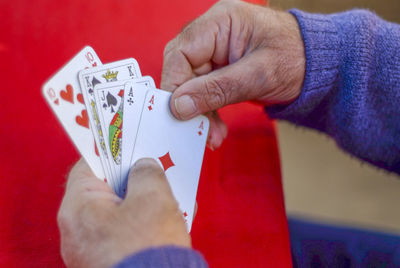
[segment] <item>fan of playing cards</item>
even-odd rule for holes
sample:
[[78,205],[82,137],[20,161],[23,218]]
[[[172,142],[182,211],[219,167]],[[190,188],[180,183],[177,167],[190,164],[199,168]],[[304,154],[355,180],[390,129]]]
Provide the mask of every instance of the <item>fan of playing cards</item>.
[[137,61],[132,58],[103,65],[93,49],[87,46],[81,51],[43,86],[43,92],[44,96],[73,142],[96,176],[110,185],[117,195],[124,197],[126,191],[128,174],[131,166],[140,158],[146,157],[155,158],[164,170],[190,230],[193,216],[198,183],[209,126],[209,120],[204,116],[200,116],[188,121],[177,121],[169,110],[169,102],[171,93],[155,88],[155,84],[151,76],[142,76]]

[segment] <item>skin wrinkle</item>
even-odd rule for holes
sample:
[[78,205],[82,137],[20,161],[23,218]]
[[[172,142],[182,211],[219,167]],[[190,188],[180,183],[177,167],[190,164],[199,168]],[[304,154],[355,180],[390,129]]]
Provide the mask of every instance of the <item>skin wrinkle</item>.
[[[205,74],[205,72],[203,73],[201,68],[204,67],[206,71],[211,68],[207,68],[207,62],[205,63],[199,63],[199,66],[194,65],[190,59],[190,58],[189,54],[185,52],[185,47],[180,47],[179,50],[185,58],[187,63],[190,65],[191,73],[191,78],[193,78],[197,76]],[[186,35],[187,36],[182,38],[183,40],[188,39],[192,39],[193,37],[190,30],[191,29],[197,25],[195,23],[194,26],[188,26],[186,32],[185,30]],[[196,73],[196,68],[199,68],[200,74]],[[175,83],[176,87],[179,87],[181,83]],[[215,39],[216,41],[215,33],[214,38],[214,43],[216,42]],[[190,79],[184,79],[183,83]],[[215,46],[213,51],[214,51],[211,55],[213,55],[215,51]],[[185,45],[189,42],[184,42],[183,45]],[[188,51],[194,50],[192,49],[194,48],[190,49],[189,47]]]
[[[224,65],[226,64],[225,55],[224,55],[221,57],[218,54],[218,45],[223,43],[220,39],[224,40],[224,38],[218,38],[218,36],[223,36],[226,34],[225,31],[224,32],[218,20],[217,22],[215,22],[218,28],[218,30],[214,37],[214,50],[212,58],[212,62],[216,64],[217,66]],[[221,58],[222,59],[220,61],[219,58]],[[225,44],[222,45],[225,46]]]
[[[189,79],[187,71],[183,71],[183,69],[181,68],[175,69],[172,73],[171,68],[163,68],[162,75],[163,78],[164,76],[164,81],[162,81],[163,88],[166,89],[164,84],[173,84],[171,85],[175,88],[172,89],[176,89],[182,82],[180,81],[185,81]],[[175,49],[175,44],[177,43],[177,39],[176,38],[174,39],[168,43],[164,50],[164,59],[168,60],[170,58],[175,54],[179,59],[179,57],[183,57],[185,59],[184,63],[189,65],[191,69],[192,68],[189,61],[181,51]],[[175,82],[173,81],[169,83],[165,82],[165,77],[171,77],[171,76],[167,74],[173,73],[175,78]],[[176,79],[176,77],[183,77],[180,79]]]
[[[188,27],[186,31],[182,33],[181,39],[184,40],[178,43],[180,44],[179,49],[183,54],[186,58],[191,67],[192,70],[202,65],[205,61],[203,60],[198,63],[192,62],[196,59],[193,56],[191,61],[190,62],[191,57],[188,55],[193,51],[197,51],[193,47],[196,46],[194,41],[199,40],[199,39],[195,38],[197,37],[197,31],[192,30],[200,27],[199,32],[201,28],[201,27],[198,26],[199,24],[196,20],[193,24]],[[214,29],[214,27],[211,28],[215,30],[212,30],[210,36],[214,36],[214,40],[215,38],[216,32],[218,29]],[[210,22],[203,17],[200,17],[200,20],[206,21],[206,25],[210,23]],[[210,60],[213,53],[214,52],[211,52],[209,58],[210,56]],[[215,47],[211,50],[215,52]],[[202,27],[204,28],[211,29],[208,27]],[[200,43],[202,41],[204,41],[200,39]],[[187,47],[188,45],[192,47]],[[214,41],[213,43],[215,43],[215,39]],[[198,61],[198,59],[195,60]]]
[[266,42],[267,40],[270,41],[271,36],[271,32],[273,29],[271,26],[272,17],[274,16],[273,10],[268,9],[264,8],[260,8],[260,12],[252,12],[255,14],[251,18],[251,28],[250,37],[248,43],[247,53],[250,53],[259,49],[263,49],[269,46],[269,42]]
[[[262,14],[255,13],[255,15],[251,16],[250,15],[251,21],[248,23],[252,26],[248,27],[250,28],[247,39],[247,43],[244,56],[250,53],[258,48],[258,45],[254,46],[254,44],[258,44],[254,41],[258,39],[256,38],[258,35],[254,33],[260,28],[264,28],[266,26],[262,23],[257,23],[258,21],[258,17]],[[245,20],[245,18],[242,19]],[[263,20],[260,21],[263,22]]]
[[[242,33],[240,26],[238,31],[237,26],[236,26],[238,19],[240,22],[240,18],[235,19],[234,15],[235,16],[239,16],[236,14],[230,14],[231,21],[230,19],[231,24],[230,27],[231,27],[229,57],[229,64],[232,64],[236,62],[241,58],[242,58],[245,52],[245,48],[242,43],[244,43],[245,39],[246,38],[241,38],[242,34]],[[238,41],[239,41],[242,40],[239,45],[237,45]]]
[[189,59],[189,56],[187,55],[186,54],[182,48],[180,49],[179,50],[179,51],[186,60],[186,61],[190,66],[193,71],[194,66],[191,64],[191,63]]
[[204,99],[204,103],[208,106],[208,110],[212,110],[216,109],[213,107],[221,107],[225,105],[226,103],[226,99],[227,99],[225,95],[227,90],[223,90],[226,88],[226,84],[229,83],[229,77],[228,80],[227,80],[223,78],[218,79],[210,78],[212,79],[207,79],[205,80],[205,84],[206,96],[211,96],[211,98],[206,98]]
[[[242,72],[240,72],[236,74],[236,75],[233,79],[226,76],[222,76],[222,77],[225,81],[225,88],[229,89],[231,90],[225,90],[225,105],[228,104],[226,100],[231,99],[236,99],[235,103],[238,102],[242,101],[243,96],[248,94],[243,92],[245,91],[248,92],[248,88],[242,86],[241,81],[245,81],[246,77],[246,73]],[[245,58],[241,58],[240,60],[236,62],[236,64],[240,64],[240,66],[244,66],[244,61],[248,60]],[[235,66],[236,69],[239,66]],[[250,68],[254,68],[252,65]]]
[[[263,13],[256,15],[258,16],[260,21],[261,21],[261,27],[253,27],[253,31],[257,31],[257,33],[253,34],[255,37],[252,42],[253,48],[250,50],[257,50],[261,48],[268,47],[271,45],[271,41],[272,37],[271,31],[268,31],[268,33],[264,33],[265,27],[271,27],[270,23],[271,25],[270,19],[267,14],[263,12]],[[254,24],[257,25],[257,22],[254,21]],[[268,15],[271,16],[271,14]]]
[[[262,36],[260,32],[254,35],[259,37],[255,39],[253,43],[253,51],[261,49],[269,48],[270,49],[278,49],[281,45],[282,47],[282,43],[280,42],[276,45],[275,46],[275,41],[276,37],[273,36],[275,35],[273,31],[268,28],[272,26],[273,25],[267,25],[270,26],[266,29],[262,28],[262,32],[266,31],[269,33]],[[265,23],[271,24],[270,20],[272,20],[270,18],[266,18],[267,14],[264,15],[265,19]],[[281,40],[284,41],[283,38],[280,38]]]
[[[244,50],[244,53],[242,53],[242,56],[245,56],[249,54],[252,50],[250,47],[252,46],[252,42],[247,42],[247,44]],[[253,26],[252,29],[248,35],[248,40],[253,40],[254,32],[255,30]]]
[[[179,75],[181,75],[182,79],[179,79],[183,81],[187,80],[187,72],[185,72],[180,69],[179,70],[175,70],[174,72],[174,76],[177,77]],[[178,80],[175,81],[177,82],[172,82],[173,89],[175,89],[180,86],[181,82]],[[171,71],[167,71],[167,73],[171,73]],[[182,57],[186,57],[182,54],[181,55]],[[167,78],[168,76],[167,74],[166,76],[164,72],[164,74]],[[167,89],[169,88],[165,88],[164,87],[162,88]]]
[[227,43],[228,41],[227,48],[227,59],[229,65],[232,61],[231,57],[232,45],[232,27],[233,29],[232,17],[230,13],[228,11],[227,15],[229,23],[228,25],[229,31],[228,38]]
[[199,67],[196,67],[198,68],[192,70],[192,78],[199,77],[197,76],[205,75],[212,71],[213,70],[213,66],[212,62],[207,62],[205,63]]
[[[170,68],[163,68],[161,74],[161,75],[163,78],[161,82],[161,87],[167,90],[172,90],[172,88],[169,88],[168,84],[165,80],[166,78],[164,77],[171,77],[167,74],[170,73]],[[164,62],[168,59],[170,52],[171,54],[172,48],[172,44],[171,46],[172,41],[169,41],[165,47],[163,53],[164,64],[166,63]]]
[[[218,68],[220,68],[225,65],[229,63],[229,49],[231,30],[231,19],[230,14],[226,8],[223,8],[223,13],[216,19],[216,23],[218,27],[218,32],[216,38],[215,49],[213,57],[213,61]],[[221,50],[223,55],[222,56],[218,55],[221,54]],[[221,61],[217,59],[220,57]]]

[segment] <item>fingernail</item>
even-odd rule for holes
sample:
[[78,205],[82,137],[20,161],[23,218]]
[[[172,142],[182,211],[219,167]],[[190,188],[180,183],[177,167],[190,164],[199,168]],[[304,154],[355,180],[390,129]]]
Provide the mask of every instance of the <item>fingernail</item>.
[[175,104],[175,108],[178,114],[181,119],[186,119],[196,114],[197,113],[197,109],[195,104],[193,100],[190,96],[186,95],[184,95],[174,100],[176,101],[173,103]]

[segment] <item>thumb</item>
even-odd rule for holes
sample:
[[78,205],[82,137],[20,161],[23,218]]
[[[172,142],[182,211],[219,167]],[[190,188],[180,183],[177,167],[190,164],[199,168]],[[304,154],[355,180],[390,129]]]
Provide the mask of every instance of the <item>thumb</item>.
[[170,187],[164,172],[158,163],[154,159],[148,158],[144,158],[137,161],[132,168],[128,177],[128,185],[127,194],[124,202],[129,204],[153,202],[155,205],[157,201],[162,202],[159,204],[172,205],[176,206],[176,202],[174,198]]
[[267,73],[265,69],[266,64],[265,57],[261,63],[261,59],[255,55],[249,55],[232,64],[226,66],[205,75],[194,78],[183,84],[175,90],[172,96],[170,105],[172,113],[179,119],[186,120],[207,112],[212,111],[227,105],[253,99],[259,97],[265,84],[266,77]]

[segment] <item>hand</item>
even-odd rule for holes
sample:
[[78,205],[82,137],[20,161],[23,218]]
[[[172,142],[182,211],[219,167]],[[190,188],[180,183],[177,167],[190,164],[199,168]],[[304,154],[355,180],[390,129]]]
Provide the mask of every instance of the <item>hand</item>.
[[219,147],[227,133],[226,127],[216,113],[210,113],[226,105],[248,100],[255,100],[265,105],[284,104],[290,103],[299,96],[304,78],[305,72],[305,57],[304,46],[297,21],[294,16],[288,13],[239,1],[220,1],[204,14],[189,25],[174,39],[168,43],[165,49],[161,88],[173,91],[170,106],[175,117],[183,120],[192,118],[198,114],[209,113],[211,122],[209,145],[213,148]]
[[183,217],[173,196],[170,187],[160,166],[153,159],[143,159],[138,161],[132,169],[128,180],[128,191],[125,199],[121,200],[108,185],[95,177],[84,160],[80,160],[74,167],[70,173],[65,194],[58,215],[58,223],[61,235],[61,254],[67,267],[110,267],[129,255],[150,247],[166,245],[174,245],[186,247],[191,247],[191,241],[186,229]]

